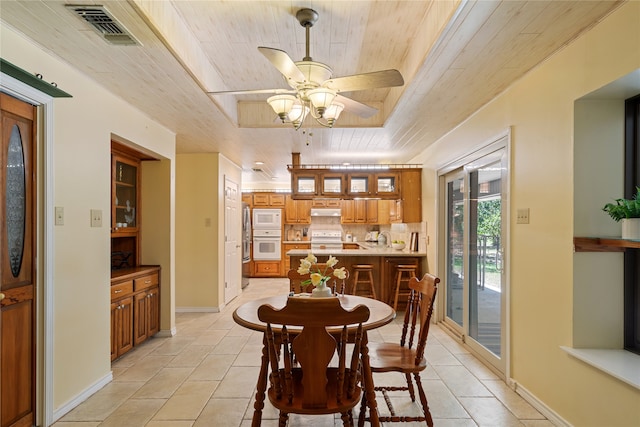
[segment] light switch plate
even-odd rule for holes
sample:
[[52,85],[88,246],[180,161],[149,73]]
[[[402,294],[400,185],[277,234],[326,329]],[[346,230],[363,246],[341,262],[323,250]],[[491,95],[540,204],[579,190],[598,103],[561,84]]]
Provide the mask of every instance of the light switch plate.
[[518,209],[517,210],[517,224],[529,224],[529,208],[520,208]]
[[91,212],[91,227],[101,227],[102,225],[102,210],[92,209]]
[[64,208],[62,207],[55,207],[55,225],[58,226],[64,225]]

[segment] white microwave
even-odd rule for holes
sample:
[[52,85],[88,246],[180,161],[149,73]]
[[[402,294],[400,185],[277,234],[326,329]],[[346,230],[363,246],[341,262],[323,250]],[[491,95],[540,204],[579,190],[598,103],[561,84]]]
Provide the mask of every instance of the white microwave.
[[253,209],[253,229],[281,229],[282,225],[282,209]]

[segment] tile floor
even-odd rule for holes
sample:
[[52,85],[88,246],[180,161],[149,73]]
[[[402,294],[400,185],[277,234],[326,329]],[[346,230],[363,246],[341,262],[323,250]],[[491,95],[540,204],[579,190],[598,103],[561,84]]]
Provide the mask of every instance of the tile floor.
[[[262,335],[239,326],[232,319],[232,311],[245,301],[288,291],[288,282],[284,279],[251,279],[250,285],[220,313],[180,313],[176,315],[177,334],[171,338],[152,338],[112,364],[114,380],[55,423],[54,427],[92,427],[96,426],[199,427],[250,427],[253,410],[253,396],[259,369]],[[552,427],[552,423],[508,387],[496,376],[436,325],[431,328],[426,354],[429,365],[423,374],[422,379],[436,427],[505,426]],[[304,425],[326,427],[343,425],[335,416],[303,417],[291,415],[289,426]],[[370,332],[369,341],[399,340],[401,318],[393,323]],[[277,412],[266,400],[262,426],[277,427]],[[416,412],[417,408],[408,399],[394,398],[396,411]],[[375,382],[404,381],[403,377],[397,374],[375,374]],[[378,403],[381,413],[387,412],[384,400],[379,396]],[[424,425],[424,423],[404,423],[403,425]]]

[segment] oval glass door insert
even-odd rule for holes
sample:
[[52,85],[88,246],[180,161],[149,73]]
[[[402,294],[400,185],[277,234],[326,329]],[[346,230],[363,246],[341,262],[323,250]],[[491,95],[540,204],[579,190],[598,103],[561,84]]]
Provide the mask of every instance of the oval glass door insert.
[[18,126],[14,125],[12,130],[8,147],[6,170],[6,227],[8,242],[8,251],[10,268],[13,276],[18,277],[21,268],[24,249],[26,206],[26,186],[24,156],[22,140],[20,130]]

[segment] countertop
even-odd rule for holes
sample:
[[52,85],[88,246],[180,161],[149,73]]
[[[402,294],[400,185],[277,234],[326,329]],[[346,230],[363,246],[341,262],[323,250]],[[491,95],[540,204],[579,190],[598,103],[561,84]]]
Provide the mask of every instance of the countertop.
[[[358,249],[322,250],[317,250],[313,251],[313,255],[332,255],[338,258],[340,256],[366,256],[403,257],[425,257],[428,255],[423,251],[418,251],[416,252],[410,251],[406,248],[402,250],[396,250],[391,247],[381,246],[374,244],[355,242],[361,247]],[[286,252],[286,256],[305,256],[309,253],[309,249],[294,249]]]

